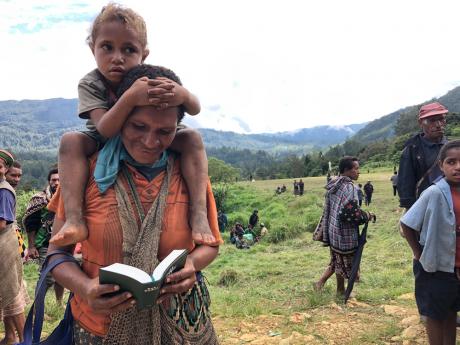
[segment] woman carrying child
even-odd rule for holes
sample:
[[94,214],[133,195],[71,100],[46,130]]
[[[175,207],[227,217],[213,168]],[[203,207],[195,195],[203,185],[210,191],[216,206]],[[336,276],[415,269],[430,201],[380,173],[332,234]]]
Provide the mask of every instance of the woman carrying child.
[[[454,345],[456,341],[456,314],[460,309],[460,146],[460,140],[456,140],[443,145],[438,157],[438,164],[444,176],[423,192],[420,197],[401,219],[401,224],[405,237],[413,252],[413,270],[415,278],[415,295],[418,309],[420,314],[427,317],[426,327],[429,343],[433,345]],[[421,239],[417,240],[418,232]]]
[[[189,196],[182,172],[180,160],[169,148],[176,134],[176,128],[184,116],[183,108],[178,106],[159,109],[153,106],[144,106],[133,109],[118,136],[109,140],[101,151],[91,158],[89,165],[90,176],[86,182],[84,213],[89,232],[88,240],[82,242],[82,265],[66,262],[53,269],[53,275],[57,282],[74,293],[71,303],[71,308],[74,319],[74,331],[75,345],[152,345],[183,344],[212,345],[218,343],[209,312],[210,296],[200,271],[209,265],[218,254],[219,245],[223,243],[217,224],[217,212],[209,180],[206,193],[208,223],[216,240],[213,244],[195,245],[188,220],[189,210]],[[99,269],[119,261],[150,273],[173,249],[187,249],[189,253],[184,268],[168,276],[166,285],[161,288],[160,296],[154,308],[138,310],[135,306],[136,302],[128,292],[106,295],[119,290],[116,285],[99,283]],[[120,87],[120,96],[142,75],[150,78],[165,77],[181,82],[172,71],[157,66],[143,65],[134,68],[126,75]],[[62,197],[59,190],[47,207],[56,213],[52,234],[57,233],[67,220]],[[105,178],[98,179],[94,177],[93,171],[98,171]],[[72,254],[72,246],[60,247]],[[49,251],[57,249],[56,245],[50,244]]]
[[[62,138],[59,151],[59,170],[66,213],[66,222],[59,233],[51,239],[51,243],[58,245],[74,244],[87,239],[88,230],[83,219],[84,188],[88,177],[88,158],[103,146],[106,140],[118,135],[128,116],[135,107],[151,105],[161,109],[182,105],[191,116],[200,113],[200,104],[198,99],[180,84],[164,77],[153,80],[144,77],[139,79],[120,97],[116,98],[116,91],[126,73],[133,68],[143,63],[149,54],[146,25],[142,17],[131,9],[114,3],[108,3],[94,20],[87,41],[96,62],[97,68],[89,73],[81,79],[78,86],[79,100],[78,116],[87,120],[88,131],[67,133]],[[215,240],[207,222],[206,201],[206,188],[208,176],[206,155],[200,134],[195,130],[187,128],[179,130],[170,148],[182,155],[181,163],[191,200],[190,224],[193,238],[196,243],[214,243]]]

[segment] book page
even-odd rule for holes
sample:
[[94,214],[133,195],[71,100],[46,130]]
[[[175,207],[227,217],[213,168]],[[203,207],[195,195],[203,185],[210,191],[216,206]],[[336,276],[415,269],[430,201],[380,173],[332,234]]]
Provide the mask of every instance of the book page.
[[173,250],[155,269],[152,275],[153,280],[154,282],[160,280],[165,273],[173,262],[184,253],[183,249],[179,250]]
[[150,283],[152,282],[152,278],[145,272],[140,269],[137,268],[132,266],[119,263],[116,263],[109,266],[102,268],[101,269],[112,272],[127,276],[140,282],[141,283]]

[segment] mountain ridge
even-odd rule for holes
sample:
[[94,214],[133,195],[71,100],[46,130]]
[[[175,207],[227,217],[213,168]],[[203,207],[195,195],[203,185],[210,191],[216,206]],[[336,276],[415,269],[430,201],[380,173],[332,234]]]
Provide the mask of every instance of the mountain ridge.
[[[56,151],[59,144],[60,137],[67,131],[84,129],[84,120],[77,117],[77,99],[54,98],[45,100],[17,100],[0,101],[0,146],[21,151],[35,150]],[[198,128],[203,137],[204,142],[207,147],[216,148],[227,146],[256,150],[265,150],[272,153],[289,152],[303,153],[315,149],[323,149],[328,146],[341,143],[366,124],[353,124],[349,126],[320,126],[289,131],[272,133],[243,134],[230,131],[224,131],[208,128]],[[189,117],[192,124],[194,117]]]

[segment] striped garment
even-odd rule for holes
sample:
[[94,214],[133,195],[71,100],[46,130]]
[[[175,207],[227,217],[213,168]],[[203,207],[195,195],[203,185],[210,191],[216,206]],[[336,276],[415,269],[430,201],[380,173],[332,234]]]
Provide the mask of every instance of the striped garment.
[[367,220],[367,213],[361,210],[358,203],[357,191],[351,179],[345,175],[332,180],[327,184],[326,189],[325,203],[323,213],[323,242],[330,246],[333,251],[343,254],[351,254],[358,248],[358,228],[360,224],[364,224]]

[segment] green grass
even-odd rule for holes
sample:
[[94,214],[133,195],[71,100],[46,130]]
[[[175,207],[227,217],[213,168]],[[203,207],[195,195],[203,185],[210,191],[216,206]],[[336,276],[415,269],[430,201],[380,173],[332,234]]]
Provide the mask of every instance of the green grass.
[[[329,318],[331,302],[340,304],[335,295],[335,279],[329,280],[323,293],[313,292],[312,283],[317,280],[329,262],[329,249],[312,240],[311,233],[321,213],[324,191],[325,177],[305,178],[305,195],[301,197],[292,196],[292,180],[282,180],[243,182],[232,187],[226,205],[230,225],[239,220],[246,224],[254,208],[259,210],[260,220],[266,224],[269,230],[269,237],[249,249],[239,250],[228,242],[228,232],[223,234],[226,242],[221,248],[218,258],[203,272],[209,282],[212,299],[212,310],[214,318],[225,320],[224,325],[216,327],[223,334],[221,343],[225,344],[232,325],[243,320],[256,320],[261,316],[280,317],[277,326],[285,336],[294,330],[302,334],[313,334],[318,341],[326,343],[329,335],[317,329],[321,323]],[[382,344],[401,332],[398,319],[384,313],[380,305],[393,303],[414,308],[414,301],[395,300],[398,296],[413,291],[413,280],[411,268],[411,253],[405,241],[398,233],[398,221],[401,215],[396,198],[392,196],[392,188],[389,179],[392,173],[389,169],[368,174],[363,174],[359,182],[373,181],[375,192],[369,210],[377,214],[377,223],[369,225],[368,240],[364,250],[361,271],[362,282],[355,285],[356,300],[369,304],[371,308],[357,309],[359,316],[348,316],[350,311],[346,306],[341,315],[346,319],[358,318],[364,325],[368,322],[379,322],[371,327],[366,327],[348,340],[346,344]],[[57,323],[63,314],[63,309],[54,303],[54,294],[50,291],[47,297],[45,331],[49,332]],[[31,297],[37,276],[37,266],[25,265],[25,273]],[[296,312],[313,314],[312,319],[302,324],[289,323],[289,316]],[[278,196],[273,193],[276,187],[284,183],[288,188],[288,192]]]

